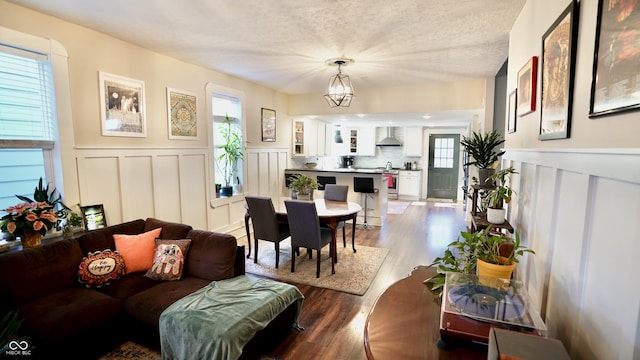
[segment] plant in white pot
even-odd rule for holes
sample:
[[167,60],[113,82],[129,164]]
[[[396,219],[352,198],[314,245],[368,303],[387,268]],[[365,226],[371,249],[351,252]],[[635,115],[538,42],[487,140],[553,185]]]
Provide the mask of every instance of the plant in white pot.
[[502,170],[498,171],[487,180],[495,183],[495,188],[489,191],[487,197],[488,204],[487,213],[487,222],[494,224],[504,224],[506,211],[504,205],[510,202],[515,191],[509,186],[511,179],[511,174],[518,174],[513,167],[509,167]]
[[471,156],[472,160],[468,161],[464,166],[475,165],[478,169],[478,179],[479,185],[487,185],[488,178],[493,174],[495,170],[494,165],[500,156],[506,152],[494,150],[506,140],[501,138],[501,134],[494,130],[493,131],[483,134],[485,135],[475,132],[469,137],[463,136],[460,142],[466,152]]
[[218,156],[217,161],[222,171],[224,184],[221,188],[221,196],[233,196],[233,176],[237,169],[237,164],[239,160],[243,159],[243,155],[242,142],[239,135],[233,131],[231,122],[227,114],[226,117],[226,126],[220,129],[220,133],[225,143],[219,146],[222,151]]

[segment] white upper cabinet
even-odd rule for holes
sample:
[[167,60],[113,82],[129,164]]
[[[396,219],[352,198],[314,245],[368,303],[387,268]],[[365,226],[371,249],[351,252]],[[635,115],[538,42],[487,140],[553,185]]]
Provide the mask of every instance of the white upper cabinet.
[[411,127],[404,127],[404,133],[403,156],[423,156],[423,131],[422,127],[418,126],[413,126]]
[[306,157],[313,156],[321,156],[325,155],[325,128],[324,124],[312,119],[306,119],[302,120],[294,120],[293,125],[293,156],[302,156]]

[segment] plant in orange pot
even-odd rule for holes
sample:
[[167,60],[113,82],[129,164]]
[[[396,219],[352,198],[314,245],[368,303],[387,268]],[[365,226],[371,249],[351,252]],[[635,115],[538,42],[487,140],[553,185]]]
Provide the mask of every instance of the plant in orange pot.
[[535,254],[535,252],[521,244],[519,233],[515,230],[515,236],[512,238],[503,233],[492,231],[490,227],[471,235],[475,244],[475,254],[477,259],[476,272],[477,276],[486,276],[504,278],[509,279],[519,260],[525,253]]

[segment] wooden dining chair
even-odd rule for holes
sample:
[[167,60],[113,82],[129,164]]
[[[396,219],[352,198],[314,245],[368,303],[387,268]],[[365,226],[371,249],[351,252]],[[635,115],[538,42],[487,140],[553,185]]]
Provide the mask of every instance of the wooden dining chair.
[[[320,275],[321,257],[321,249],[328,244],[331,244],[331,233],[329,229],[321,228],[316,208],[314,202],[307,201],[285,200],[291,238],[292,257],[291,262],[291,272],[295,272],[295,260],[300,248],[306,248],[309,253],[310,258],[312,258],[312,251],[317,249],[317,263],[316,276],[318,279]],[[330,245],[330,254],[332,250]]]
[[[324,192],[324,199],[326,200],[346,202],[348,197],[349,185],[344,185],[326,184]],[[344,221],[338,223],[336,230],[342,228],[343,242],[343,246],[346,247],[346,225]],[[355,249],[354,243],[352,244],[354,248]]]
[[252,196],[244,196],[248,206],[249,217],[250,216],[254,231],[254,263],[257,263],[258,257],[258,239],[275,243],[275,268],[279,267],[279,243],[290,236],[289,226],[287,222],[277,220],[275,209],[272,201],[270,197]]

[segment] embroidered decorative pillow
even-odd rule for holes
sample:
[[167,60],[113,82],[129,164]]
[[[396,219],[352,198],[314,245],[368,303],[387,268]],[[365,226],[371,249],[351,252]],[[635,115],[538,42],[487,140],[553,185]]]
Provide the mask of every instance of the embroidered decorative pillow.
[[145,276],[158,281],[177,280],[181,279],[185,261],[190,245],[191,239],[169,240],[156,239],[155,242],[156,245],[154,258],[152,266],[147,272]]
[[126,266],[126,274],[139,271],[145,271],[149,269],[153,262],[155,245],[154,240],[156,238],[160,235],[162,228],[158,228],[141,234],[135,235],[121,235],[119,234],[113,235],[116,248],[120,253],[124,259]]
[[119,252],[107,249],[102,251],[90,252],[87,256],[83,258],[79,266],[77,275],[79,282],[87,287],[101,287],[107,285],[116,280],[125,274],[125,263],[123,258]]

